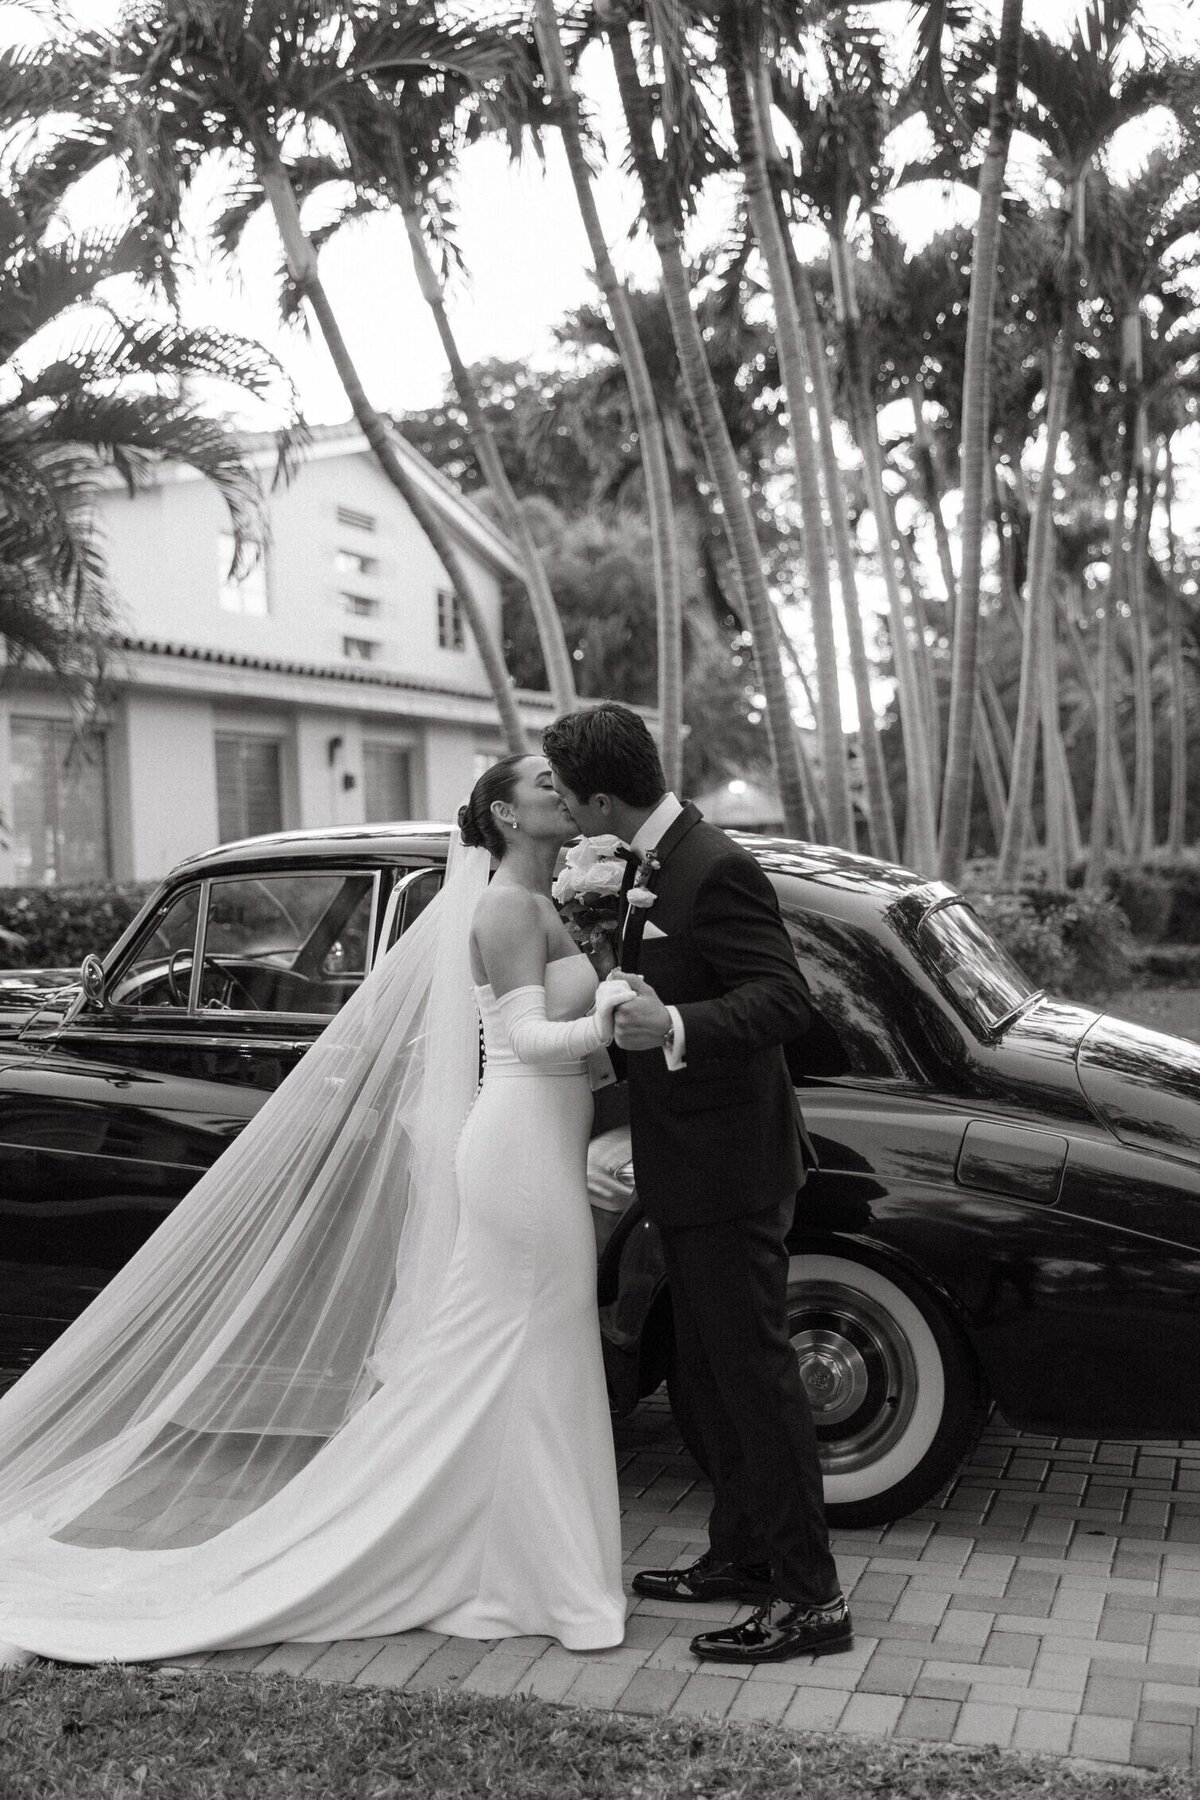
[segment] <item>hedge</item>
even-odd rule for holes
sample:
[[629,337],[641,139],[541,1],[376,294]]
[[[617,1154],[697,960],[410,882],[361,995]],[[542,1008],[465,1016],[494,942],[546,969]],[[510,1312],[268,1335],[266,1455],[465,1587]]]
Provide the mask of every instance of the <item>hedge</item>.
[[1077,1000],[1099,1000],[1130,984],[1133,974],[1134,943],[1124,913],[1112,899],[1088,894],[1037,887],[1008,892],[967,889],[969,899],[984,925],[1036,986],[1061,997]]
[[89,950],[101,954],[119,937],[157,883],[95,885],[75,888],[43,887],[14,887],[0,890],[0,968],[77,968]]
[[1186,987],[1200,986],[1200,944],[1152,945],[1137,949],[1134,960],[1135,974],[1149,985]]

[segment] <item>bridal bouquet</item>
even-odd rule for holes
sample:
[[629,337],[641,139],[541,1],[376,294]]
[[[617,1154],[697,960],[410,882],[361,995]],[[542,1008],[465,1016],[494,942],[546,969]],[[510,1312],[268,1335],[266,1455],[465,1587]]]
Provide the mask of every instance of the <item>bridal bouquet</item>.
[[582,839],[566,852],[564,862],[553,883],[552,894],[562,918],[575,942],[589,957],[602,979],[615,967],[620,916],[620,896],[626,865],[615,853],[621,841],[615,834]]

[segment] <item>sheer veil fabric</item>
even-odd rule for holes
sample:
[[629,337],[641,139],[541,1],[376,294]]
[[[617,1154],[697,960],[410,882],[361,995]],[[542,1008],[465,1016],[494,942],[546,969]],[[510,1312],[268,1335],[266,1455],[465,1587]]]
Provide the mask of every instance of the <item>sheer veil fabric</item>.
[[[488,879],[489,855],[456,846],[444,890],[372,972],[277,1092],[84,1314],[0,1401],[0,1638],[29,1651],[75,1660],[173,1654],[183,1647],[154,1636],[153,1620],[227,1592],[233,1583],[271,1590],[272,1516],[285,1522],[295,1494],[312,1489],[317,1458],[351,1434],[371,1400],[394,1393],[396,1406],[421,1403],[411,1354],[439,1292],[459,1226],[454,1152],[477,1089],[477,1018],[468,957],[469,923]],[[306,1522],[319,1540],[324,1512],[308,1491]],[[337,1455],[320,1463],[334,1472],[327,1512],[336,1513]]]

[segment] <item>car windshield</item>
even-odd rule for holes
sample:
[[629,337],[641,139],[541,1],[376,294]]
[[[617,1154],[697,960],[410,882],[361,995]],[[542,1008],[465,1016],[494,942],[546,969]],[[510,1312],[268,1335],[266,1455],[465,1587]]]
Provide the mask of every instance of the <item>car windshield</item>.
[[935,908],[921,923],[918,936],[936,977],[971,1025],[988,1035],[1014,1014],[1039,991],[988,933],[966,903],[956,902]]

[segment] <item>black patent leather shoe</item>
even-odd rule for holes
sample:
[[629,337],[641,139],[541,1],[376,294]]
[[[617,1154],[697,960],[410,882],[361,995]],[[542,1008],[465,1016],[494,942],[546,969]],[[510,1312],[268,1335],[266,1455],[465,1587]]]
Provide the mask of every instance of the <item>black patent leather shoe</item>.
[[636,1595],[661,1601],[685,1603],[725,1601],[761,1602],[771,1594],[770,1567],[765,1564],[745,1566],[717,1559],[707,1552],[693,1564],[683,1568],[639,1570],[633,1577],[632,1586]]
[[761,1606],[745,1622],[700,1634],[691,1641],[692,1652],[703,1659],[745,1664],[781,1661],[804,1655],[819,1655],[850,1651],[854,1643],[851,1615],[844,1597],[840,1593],[834,1601],[819,1607],[774,1598]]

